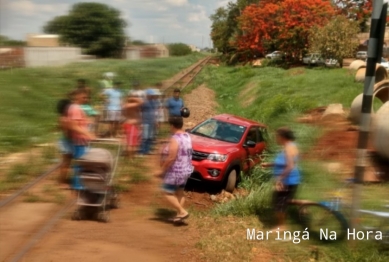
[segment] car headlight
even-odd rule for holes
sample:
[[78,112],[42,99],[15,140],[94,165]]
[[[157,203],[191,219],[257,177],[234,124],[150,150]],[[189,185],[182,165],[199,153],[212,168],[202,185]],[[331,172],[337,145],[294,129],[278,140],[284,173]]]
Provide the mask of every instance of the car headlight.
[[217,162],[222,162],[226,161],[227,157],[227,155],[219,154],[211,154],[206,158],[209,160]]

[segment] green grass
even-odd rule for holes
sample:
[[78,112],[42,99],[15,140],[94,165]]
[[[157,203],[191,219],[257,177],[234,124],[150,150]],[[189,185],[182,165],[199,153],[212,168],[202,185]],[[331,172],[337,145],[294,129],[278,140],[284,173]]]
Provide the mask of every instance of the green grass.
[[200,59],[204,55],[194,54],[189,56],[158,59],[149,59],[137,61],[115,60],[105,60],[88,63],[77,63],[60,67],[25,68],[7,71],[0,71],[1,94],[0,99],[0,121],[8,124],[0,126],[0,146],[2,153],[21,150],[35,144],[51,141],[57,136],[53,134],[56,130],[57,118],[55,111],[56,102],[75,87],[76,79],[85,78],[95,94],[100,93],[98,82],[104,72],[112,71],[118,74],[118,79],[123,82],[123,89],[129,89],[134,79],[138,79],[143,87],[151,86],[157,82],[167,79]]
[[[297,68],[287,70],[272,67],[254,68],[247,66],[243,67],[207,66],[196,81],[200,83],[206,83],[208,87],[217,92],[218,112],[234,114],[265,123],[268,127],[268,143],[271,154],[266,155],[266,161],[272,160],[279,148],[274,141],[274,130],[281,126],[289,126],[296,134],[298,145],[301,151],[307,153],[322,132],[320,128],[310,125],[297,123],[296,119],[308,110],[334,103],[341,103],[345,108],[349,108],[354,98],[363,91],[363,84],[354,82],[354,75],[345,69]],[[256,168],[250,177],[244,177],[239,185],[249,191],[248,197],[241,197],[226,203],[217,205],[212,211],[212,216],[216,219],[223,219],[227,216],[232,216],[237,220],[244,218],[249,220],[257,216],[262,223],[262,228],[273,221],[271,209],[271,203],[273,184],[271,178],[271,170]],[[255,245],[269,250],[275,261],[307,261],[310,257],[310,245],[319,245],[320,254],[319,261],[385,261],[389,258],[386,253],[381,253],[375,244],[371,242],[359,242],[353,247],[347,248],[347,243],[341,243],[325,245],[311,241],[297,245],[275,241],[279,243],[269,242],[262,242]],[[300,166],[302,171],[303,181],[299,189],[298,198],[314,200],[323,200],[329,192],[340,186],[340,182],[336,174],[329,174],[327,170],[322,167],[322,162],[310,162],[303,160]],[[383,195],[388,189],[388,185],[364,187],[362,206],[367,207],[379,207],[382,203]],[[244,102],[240,101],[240,94],[247,86],[255,86],[249,93],[252,98],[249,105],[244,106]],[[198,248],[203,252],[207,252],[219,244],[209,241],[207,246],[199,244]],[[250,260],[251,253],[246,252],[244,259]],[[220,227],[219,223],[215,223],[210,227]],[[247,241],[243,245],[252,246]],[[219,233],[225,230],[219,228]]]

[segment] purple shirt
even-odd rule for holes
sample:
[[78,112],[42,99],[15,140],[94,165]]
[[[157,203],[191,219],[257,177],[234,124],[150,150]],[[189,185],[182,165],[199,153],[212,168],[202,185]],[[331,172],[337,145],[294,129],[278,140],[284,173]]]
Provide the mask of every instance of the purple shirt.
[[[172,136],[178,143],[178,149],[177,156],[174,162],[168,170],[165,175],[164,182],[165,184],[176,185],[181,185],[185,184],[187,180],[193,171],[192,161],[192,143],[189,134],[185,133],[179,133]],[[165,157],[168,155],[169,149],[167,145],[162,151],[162,155]]]

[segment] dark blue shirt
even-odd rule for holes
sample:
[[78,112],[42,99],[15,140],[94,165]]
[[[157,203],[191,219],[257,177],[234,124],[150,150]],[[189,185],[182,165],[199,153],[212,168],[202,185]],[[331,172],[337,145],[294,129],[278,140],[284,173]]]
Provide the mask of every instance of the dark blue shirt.
[[166,106],[168,110],[169,114],[169,116],[181,116],[181,108],[184,107],[184,104],[182,99],[180,98],[176,100],[176,99],[172,97],[167,100]]

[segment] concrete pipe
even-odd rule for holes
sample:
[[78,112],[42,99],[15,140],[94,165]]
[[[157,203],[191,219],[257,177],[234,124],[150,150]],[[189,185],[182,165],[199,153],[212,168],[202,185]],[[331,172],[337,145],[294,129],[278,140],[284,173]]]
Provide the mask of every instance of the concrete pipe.
[[[376,65],[375,82],[377,83],[382,81],[386,79],[388,79],[388,75],[387,71],[384,67],[379,64]],[[366,70],[366,66],[363,66],[359,68],[356,73],[355,80],[357,82],[364,82],[365,80]]]
[[389,102],[386,102],[377,112],[374,118],[372,134],[373,142],[374,147],[378,154],[385,158],[389,159]]
[[364,61],[360,60],[356,60],[354,61],[349,65],[349,69],[351,70],[355,70],[356,71],[361,67],[366,67],[366,63]]
[[[385,80],[375,84],[374,88],[373,99],[376,97],[383,103],[389,101],[389,80]],[[353,100],[350,111],[349,116],[349,120],[351,120],[354,124],[358,125],[360,122],[362,104],[363,94],[360,94]],[[374,111],[371,112],[374,114]]]

